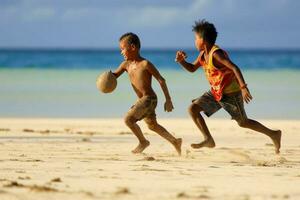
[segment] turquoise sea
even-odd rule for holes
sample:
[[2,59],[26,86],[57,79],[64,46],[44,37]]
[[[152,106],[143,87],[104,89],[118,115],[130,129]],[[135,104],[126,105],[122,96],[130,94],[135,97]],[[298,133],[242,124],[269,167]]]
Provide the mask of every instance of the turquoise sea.
[[[104,71],[115,69],[123,59],[118,50],[101,50],[91,49],[79,50],[11,49],[1,49],[0,54],[0,117],[53,117],[58,118],[62,117],[75,118],[114,117],[122,117],[135,101],[136,97],[131,87],[126,73],[119,79],[117,88],[112,94],[103,94],[97,91],[95,81],[98,75]],[[250,104],[245,105],[248,116],[252,118],[269,119],[300,119],[300,50],[240,50],[228,50],[231,58],[241,69],[254,99]],[[174,103],[175,110],[171,113],[164,113],[163,108],[164,98],[161,89],[154,79],[153,85],[159,98],[159,104],[157,110],[158,117],[188,117],[187,108],[193,98],[196,98],[210,88],[201,69],[194,73],[187,72],[174,62],[175,49],[151,49],[142,51],[142,55],[154,63],[166,80]],[[192,61],[197,57],[197,52],[193,50],[187,50],[188,60]],[[229,117],[225,111],[220,111],[214,116],[218,118]]]

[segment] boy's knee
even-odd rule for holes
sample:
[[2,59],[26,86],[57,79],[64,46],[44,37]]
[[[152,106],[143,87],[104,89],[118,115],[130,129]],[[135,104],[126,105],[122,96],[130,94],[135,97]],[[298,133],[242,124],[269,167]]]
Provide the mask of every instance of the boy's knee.
[[125,124],[130,127],[131,126],[137,121],[132,117],[130,116],[126,116],[124,119]]
[[238,125],[243,128],[248,128],[249,124],[247,119],[243,120],[241,120],[237,121]]
[[155,131],[157,127],[158,124],[157,123],[155,120],[145,120],[146,123],[148,128],[153,131]]
[[192,115],[200,112],[201,110],[200,106],[197,105],[193,103],[188,107],[188,112]]

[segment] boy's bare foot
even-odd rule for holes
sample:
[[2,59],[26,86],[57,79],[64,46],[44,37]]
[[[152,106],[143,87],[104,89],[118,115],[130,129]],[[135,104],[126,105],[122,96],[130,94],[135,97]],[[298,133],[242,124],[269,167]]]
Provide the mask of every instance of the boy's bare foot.
[[143,152],[145,148],[147,148],[150,144],[150,143],[147,139],[146,141],[142,143],[138,143],[140,144],[133,150],[132,149],[132,153],[136,154],[141,153]]
[[275,153],[278,154],[280,153],[281,141],[281,130],[278,130],[273,133],[275,134],[270,135],[271,138],[274,144],[275,148]]
[[181,138],[177,138],[173,144],[179,156],[181,155],[181,151],[182,139]]
[[215,147],[215,143],[213,139],[214,138],[210,138],[203,141],[203,142],[196,144],[191,144],[191,147],[196,149],[204,147],[213,148]]

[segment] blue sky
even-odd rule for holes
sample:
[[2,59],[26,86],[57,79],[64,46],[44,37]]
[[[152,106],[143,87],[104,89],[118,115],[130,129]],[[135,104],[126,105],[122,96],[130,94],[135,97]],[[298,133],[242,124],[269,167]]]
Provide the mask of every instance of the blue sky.
[[136,32],[142,40],[142,48],[194,48],[192,26],[195,20],[204,18],[214,23],[219,33],[217,43],[227,48],[300,48],[300,14],[298,10],[300,6],[300,0],[126,0],[0,0],[0,47],[7,47],[14,48],[18,47],[55,48],[118,48],[118,38],[125,32]]

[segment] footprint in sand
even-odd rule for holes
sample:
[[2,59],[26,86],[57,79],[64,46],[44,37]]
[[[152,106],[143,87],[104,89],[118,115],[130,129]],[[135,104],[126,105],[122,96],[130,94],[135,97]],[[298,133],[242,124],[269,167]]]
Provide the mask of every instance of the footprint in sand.
[[65,128],[64,131],[67,132],[71,132],[73,130],[69,128]]
[[176,197],[179,198],[189,198],[191,197],[184,192],[181,192],[177,194]]
[[87,191],[79,191],[79,192],[91,197],[93,197],[95,195],[91,192]]
[[18,179],[21,180],[29,180],[32,179],[28,176],[23,177],[19,176]]
[[17,170],[14,172],[19,173],[26,173],[26,171],[22,170]]
[[37,159],[27,159],[29,160],[24,160],[24,162],[45,162],[43,160]]
[[196,198],[203,199],[211,199],[211,197],[205,194],[202,194],[200,195]]
[[16,187],[23,188],[27,188],[33,191],[44,192],[58,192],[58,190],[57,189],[46,186],[32,185],[26,185],[19,183],[16,181],[8,181],[10,182],[2,186],[9,188]]
[[34,130],[33,129],[29,129],[25,128],[24,130],[23,128],[23,132],[34,132]]
[[255,165],[254,163],[255,166],[270,167],[275,167],[276,165],[277,164],[267,161],[256,161]]
[[113,194],[119,195],[130,194],[131,193],[129,189],[126,187],[121,187],[119,188],[118,188],[116,192]]
[[149,156],[147,157],[146,157],[142,160],[151,161],[157,160],[153,157]]
[[91,139],[89,138],[82,138],[81,141],[84,142],[91,142]]
[[57,189],[46,186],[42,186],[34,185],[32,186],[25,186],[28,188],[33,191],[44,192],[59,192]]
[[49,182],[62,182],[61,179],[62,178],[56,177],[58,178],[54,178]]
[[184,192],[180,192],[182,193],[178,193],[176,197],[178,198],[182,198],[187,199],[187,198],[198,199],[211,199],[211,198],[210,196],[206,194],[194,195],[189,195]]
[[42,130],[37,132],[44,134],[49,134],[50,132],[50,130]]
[[11,188],[15,187],[22,188],[27,188],[33,191],[42,192],[60,192],[60,191],[54,188],[42,185],[27,185],[19,183],[16,181],[9,181],[8,179],[8,183],[3,185],[3,187]]
[[3,187],[11,188],[12,187],[26,187],[24,185],[19,183],[16,181],[9,181],[9,183],[3,185]]
[[11,129],[5,128],[0,128],[0,132],[9,132],[10,130]]
[[204,186],[196,186],[195,189],[200,193],[208,193],[210,188],[212,187],[208,186],[202,185]]
[[0,188],[0,194],[4,194],[7,193],[5,190],[1,190]]
[[131,135],[133,133],[129,132],[125,132],[124,131],[117,133],[120,135]]
[[94,136],[92,135],[96,134],[96,132],[88,131],[79,131],[77,132],[76,133],[76,134],[85,135]]
[[272,146],[273,148],[274,144],[270,143],[266,143],[265,146]]

